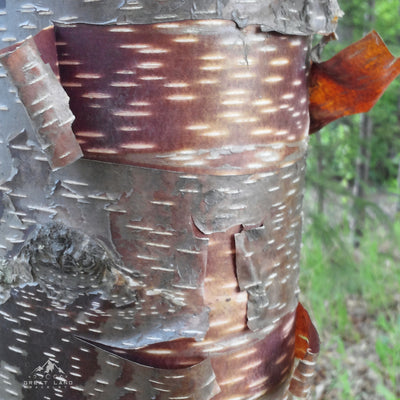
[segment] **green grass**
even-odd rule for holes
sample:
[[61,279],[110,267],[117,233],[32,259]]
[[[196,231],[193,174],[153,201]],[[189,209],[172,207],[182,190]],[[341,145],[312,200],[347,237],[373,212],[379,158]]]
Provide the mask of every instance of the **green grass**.
[[379,361],[370,366],[379,374],[380,382],[376,392],[387,400],[400,400],[400,318],[398,311],[400,288],[400,261],[399,257],[400,239],[400,221],[394,222],[390,229],[381,227],[377,221],[368,221],[359,249],[354,250],[346,216],[342,216],[340,221],[332,221],[321,215],[308,216],[303,238],[303,242],[300,284],[304,300],[311,310],[318,327],[327,344],[335,345],[338,355],[332,362],[337,372],[335,381],[331,384],[340,399],[357,400],[357,394],[352,392],[352,385],[345,366],[346,354],[346,345],[361,340],[360,333],[348,313],[347,303],[350,298],[360,299],[366,306],[368,317],[377,328],[375,348],[371,348],[371,352],[376,352]]
[[380,365],[373,365],[374,368],[383,375],[389,376],[389,384],[385,386],[381,381],[378,391],[384,395],[387,400],[396,400],[396,390],[399,391],[400,381],[400,343],[399,339],[400,335],[400,316],[396,315],[386,316],[380,313],[377,319],[377,326],[381,329],[381,333],[377,338],[375,346],[375,350],[378,355],[381,362]]

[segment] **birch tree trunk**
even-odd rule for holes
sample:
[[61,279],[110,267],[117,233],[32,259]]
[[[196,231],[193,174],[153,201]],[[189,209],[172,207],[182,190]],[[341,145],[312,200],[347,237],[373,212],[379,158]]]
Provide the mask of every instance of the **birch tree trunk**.
[[[0,299],[0,370],[0,398],[31,400],[49,398],[123,400],[214,400],[307,398],[319,347],[318,335],[305,309],[297,302],[305,160],[311,116],[313,131],[338,117],[370,107],[400,70],[400,66],[375,32],[323,66],[315,63],[310,75],[309,45],[312,32],[331,33],[341,13],[335,1],[231,1],[124,1],[81,1],[61,2],[48,0],[32,5],[20,0],[6,3],[5,16],[13,19],[2,39],[12,43],[0,56],[7,73],[2,75],[5,118],[1,144]],[[351,81],[338,91],[336,80],[325,81],[327,76],[340,76],[335,69],[347,71],[342,82]],[[370,58],[386,72],[382,76],[368,70]],[[363,101],[355,103],[345,91],[350,88],[352,94],[363,90]],[[360,67],[370,85],[357,86]],[[24,38],[26,28],[38,32],[34,37]],[[337,93],[338,102],[332,102],[331,90]],[[60,21],[44,29],[51,21]]]

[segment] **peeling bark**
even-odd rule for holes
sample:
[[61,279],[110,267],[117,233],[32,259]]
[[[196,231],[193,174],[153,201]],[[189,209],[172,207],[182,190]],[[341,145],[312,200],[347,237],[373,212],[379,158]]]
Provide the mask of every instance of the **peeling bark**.
[[310,132],[313,133],[334,120],[347,115],[369,111],[380,97],[388,86],[400,73],[400,59],[393,56],[389,51],[378,34],[374,30],[359,41],[346,48],[329,60],[319,64],[313,62],[310,78],[310,115],[311,119]]
[[307,312],[301,304],[299,303],[296,314],[296,330],[295,335],[296,339],[295,348],[295,355],[299,362],[295,370],[291,381],[289,390],[291,394],[298,398],[306,398],[309,396],[315,371],[315,366],[319,351],[319,339],[317,331],[313,325]]
[[[50,66],[43,61],[33,38],[29,38],[21,44],[0,56],[0,61],[6,69],[17,89],[20,98],[30,118],[33,127],[52,168],[56,169],[72,163],[83,155],[71,127],[74,117],[69,108],[69,99]],[[47,44],[54,40],[54,35],[49,34],[45,40],[47,47],[52,47]],[[42,33],[37,40],[41,43]]]
[[267,0],[250,2],[246,0],[146,0],[71,0],[65,5],[53,0],[42,0],[38,2],[26,2],[26,0],[6,1],[5,10],[9,15],[14,15],[15,26],[10,26],[8,35],[16,35],[18,41],[24,37],[17,37],[29,29],[34,30],[46,26],[52,21],[58,21],[63,23],[116,24],[156,24],[164,22],[172,22],[188,20],[220,20],[231,21],[241,28],[251,25],[260,25],[264,31],[274,31],[289,35],[310,35],[315,33],[328,34],[334,31],[339,19],[343,14],[336,0]]
[[[14,168],[1,188],[3,206],[0,245],[3,299],[0,330],[4,345],[0,346],[1,398],[63,395],[78,400],[89,398],[131,400],[163,399],[230,400],[237,398],[272,400],[307,397],[318,350],[318,336],[305,310],[298,303],[298,272],[304,180],[304,160],[308,142],[309,124],[308,104],[309,32],[331,32],[340,13],[335,1],[246,2],[214,1],[121,2],[71,1],[66,12],[48,0],[39,6],[25,5],[24,14],[35,14],[41,23],[54,15],[56,46],[50,30],[9,49],[4,59],[39,135],[52,118],[46,114],[39,122],[30,95],[45,90],[60,97],[53,105],[69,121],[76,117],[72,130],[59,142],[56,133],[42,148],[27,130],[5,136]],[[328,121],[336,104],[325,105],[318,89],[325,73],[312,79],[311,100],[313,121]],[[23,84],[29,77],[22,69],[29,57],[35,57],[43,83],[30,92]],[[63,383],[62,388],[52,385],[39,392],[33,381],[41,379],[40,370],[51,366]],[[57,149],[63,150],[81,147],[85,160],[58,156]],[[366,55],[392,59],[383,51],[374,49]],[[48,142],[54,149],[49,154],[52,170],[44,157]],[[8,278],[21,271],[25,282]]]

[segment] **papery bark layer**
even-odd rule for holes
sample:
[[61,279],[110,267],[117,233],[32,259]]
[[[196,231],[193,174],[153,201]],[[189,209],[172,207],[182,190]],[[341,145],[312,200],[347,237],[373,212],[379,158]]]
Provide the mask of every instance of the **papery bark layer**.
[[345,116],[369,111],[384,92],[389,85],[400,73],[400,59],[393,56],[377,33],[373,31],[361,40],[349,46],[327,61],[322,63],[313,63],[310,74],[310,133],[316,132],[324,126],[337,119]]
[[[56,169],[74,162],[82,156],[82,152],[71,128],[74,117],[69,107],[69,99],[54,73],[50,65],[44,62],[33,38],[29,38],[19,46],[0,55],[0,61],[4,66],[18,90],[19,97],[24,105],[37,136],[52,168]],[[48,45],[55,42],[54,35],[49,28],[47,35],[41,34],[37,39],[38,44],[44,42],[51,51],[52,47]],[[56,67],[53,62],[52,66],[56,71]]]

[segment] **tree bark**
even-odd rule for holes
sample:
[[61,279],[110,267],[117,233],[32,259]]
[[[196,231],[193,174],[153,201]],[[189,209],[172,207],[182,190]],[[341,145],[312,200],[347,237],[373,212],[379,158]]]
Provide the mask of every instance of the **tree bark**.
[[[314,128],[357,110],[345,90],[364,90],[365,105],[371,106],[378,95],[396,75],[399,65],[374,33],[321,68],[315,63],[309,80],[309,34],[315,31],[327,33],[341,14],[335,1],[230,2],[206,1],[86,2],[61,3],[47,0],[36,7],[23,3],[24,16],[32,13],[38,21],[33,30],[58,18],[65,22],[0,52],[0,57],[15,88],[3,92],[12,97],[7,104],[15,112],[14,127],[0,141],[1,163],[0,286],[0,361],[0,398],[32,400],[64,396],[73,399],[170,400],[175,399],[218,400],[247,399],[278,400],[308,397],[319,347],[318,334],[297,298],[305,163],[310,121],[308,98],[312,106]],[[382,79],[362,68],[363,75],[374,77],[367,89],[357,87],[360,57],[363,65],[377,52],[382,56],[371,59],[388,67]],[[334,103],[329,91],[337,92],[338,82],[329,78],[337,67],[351,74]],[[20,16],[21,1],[7,2],[8,15]],[[25,122],[12,94],[16,90],[30,120]],[[9,34],[20,35],[27,22],[11,24]]]
[[[24,384],[15,385],[22,399],[55,395],[58,391],[72,399],[172,399],[227,400],[232,398],[273,400],[308,396],[319,346],[318,336],[307,314],[298,301],[298,284],[305,160],[309,132],[308,89],[309,25],[314,23],[302,1],[244,5],[234,2],[166,2],[145,2],[140,9],[126,2],[115,12],[129,20],[136,11],[139,24],[59,24],[3,52],[1,58],[35,129],[6,138],[17,173],[7,178],[7,207],[1,251],[8,257],[1,265],[2,315],[22,318],[17,331],[27,339],[18,344],[9,319],[0,327],[3,344],[0,355],[9,368],[0,375],[10,382],[18,366]],[[64,370],[62,389],[51,385],[39,393],[36,381],[43,383],[42,370]],[[286,14],[295,7],[300,7],[284,34],[260,28],[260,20],[267,11],[265,23],[281,30],[282,20],[275,15]],[[23,320],[23,296],[36,319]],[[312,16],[318,16],[330,2],[316,2]],[[84,14],[82,22],[97,22],[98,13]],[[28,354],[28,362],[20,366],[14,354]],[[0,388],[0,397],[7,399],[13,395]]]

